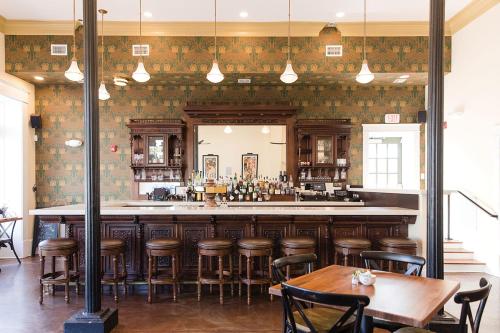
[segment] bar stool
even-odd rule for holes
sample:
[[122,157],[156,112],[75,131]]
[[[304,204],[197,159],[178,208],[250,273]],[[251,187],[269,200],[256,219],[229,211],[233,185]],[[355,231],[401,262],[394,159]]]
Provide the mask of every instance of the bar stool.
[[[67,238],[57,238],[53,239],[45,240],[39,243],[40,271],[40,292],[39,303],[43,304],[43,290],[45,285],[52,286],[52,295],[55,295],[55,285],[65,285],[65,299],[66,303],[69,303],[69,282],[76,281],[76,293],[78,296],[79,290],[79,273],[78,250],[78,245],[76,240]],[[45,273],[45,256],[52,257],[52,266],[51,273]],[[56,261],[56,257],[62,257],[64,267],[63,271],[55,271]],[[74,272],[70,274],[69,265],[72,256],[73,259]]]
[[[379,246],[381,251],[393,252],[412,255],[416,255],[418,245],[416,241],[407,238],[387,237],[379,240]],[[389,261],[388,267],[389,271],[393,271],[393,262]],[[398,270],[403,270],[405,269],[400,267],[401,265],[396,264]]]
[[[115,302],[118,302],[118,285],[120,282],[123,283],[124,293],[126,296],[127,292],[127,284],[126,280],[127,276],[125,253],[126,244],[124,240],[118,239],[102,239],[100,245],[101,253],[101,257],[104,257],[101,261],[101,284],[109,284],[113,285],[113,290],[114,298]],[[105,257],[109,257],[111,257],[113,270],[113,277],[105,277],[104,261]],[[120,273],[119,271],[118,258],[120,257],[122,268]]]
[[[176,238],[160,238],[158,239],[149,240],[146,244],[146,250],[148,257],[148,303],[152,303],[152,293],[153,285],[155,289],[156,294],[156,285],[172,285],[174,303],[177,301],[177,291],[179,287],[180,259],[179,261],[181,245],[181,241]],[[171,257],[171,276],[165,275],[161,277],[160,272],[158,265],[158,257]]]
[[[251,285],[260,285],[262,290],[262,285],[272,285],[272,253],[273,243],[271,239],[257,237],[255,238],[243,238],[238,241],[238,250],[239,254],[238,269],[239,297],[242,297],[242,284],[247,284],[247,304],[251,305]],[[267,276],[262,266],[262,257],[268,257],[268,265]],[[243,274],[242,267],[242,259],[244,255],[246,258],[246,278]],[[254,267],[254,258],[259,257],[259,269],[256,273],[253,269]],[[252,276],[254,272],[256,276]]]
[[348,267],[348,257],[352,255],[353,265],[354,267],[356,264],[356,257],[359,257],[361,252],[371,249],[371,241],[367,239],[361,238],[341,238],[334,241],[335,252],[334,255],[334,264],[338,265],[338,255],[343,255],[343,265]]
[[[282,239],[280,243],[282,252],[284,256],[306,254],[315,254],[316,246],[316,242],[314,238],[306,236],[295,236],[291,237],[286,237]],[[290,279],[290,266],[286,266],[286,280]]]
[[[231,296],[234,295],[233,267],[232,256],[232,241],[222,238],[213,238],[211,239],[205,239],[198,242],[198,301],[201,301],[201,288],[202,284],[206,284],[211,285],[218,284],[220,293],[220,304],[223,304],[223,288],[224,284],[231,284]],[[217,272],[209,272],[205,275],[202,274],[203,270],[202,259],[203,255],[209,257],[209,262],[214,257],[218,257],[218,268]],[[224,271],[223,266],[223,259],[225,256],[229,257],[229,271]]]

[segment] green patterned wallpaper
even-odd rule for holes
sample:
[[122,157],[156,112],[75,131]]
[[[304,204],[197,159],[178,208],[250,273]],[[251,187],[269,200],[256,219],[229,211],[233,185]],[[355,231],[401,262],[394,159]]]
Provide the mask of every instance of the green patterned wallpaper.
[[[130,118],[178,118],[183,116],[183,107],[189,102],[274,104],[278,102],[290,101],[299,108],[298,118],[351,118],[353,125],[352,147],[351,151],[352,163],[349,182],[355,184],[362,184],[362,123],[382,123],[385,113],[401,113],[401,122],[416,122],[417,111],[424,110],[424,86],[301,85],[283,86],[183,85],[172,86],[158,85],[141,85],[135,84],[124,88],[108,85],[112,98],[105,102],[100,102],[101,110],[101,187],[102,195],[105,200],[130,199],[130,172],[129,165],[130,151],[126,124]],[[36,151],[37,202],[39,206],[47,206],[57,204],[83,202],[83,148],[69,148],[64,145],[65,140],[75,137],[83,137],[82,90],[81,85],[37,85],[36,90],[36,109],[43,117],[43,127],[40,131]],[[112,153],[109,149],[110,144],[118,144],[118,152]]]

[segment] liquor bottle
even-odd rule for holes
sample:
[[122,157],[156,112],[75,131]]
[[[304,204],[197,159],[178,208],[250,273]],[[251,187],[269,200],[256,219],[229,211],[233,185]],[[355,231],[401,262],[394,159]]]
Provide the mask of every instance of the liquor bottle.
[[278,177],[280,183],[281,182],[283,181],[283,175],[281,170],[279,173],[279,179]]
[[285,170],[284,172],[283,170],[283,180],[281,180],[285,183],[289,182],[288,181],[288,177]]
[[340,178],[342,180],[346,180],[347,176],[347,173],[345,168],[343,168],[341,169]]

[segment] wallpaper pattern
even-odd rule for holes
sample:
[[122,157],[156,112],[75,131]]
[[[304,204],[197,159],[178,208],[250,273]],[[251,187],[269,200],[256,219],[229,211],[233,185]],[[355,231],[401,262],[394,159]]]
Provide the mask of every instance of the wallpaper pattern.
[[[113,97],[105,102],[100,101],[101,155],[101,193],[104,200],[121,200],[130,198],[130,154],[128,129],[125,124],[132,118],[180,118],[184,116],[182,109],[187,102],[269,104],[290,101],[299,108],[298,118],[351,118],[353,125],[351,149],[352,166],[349,183],[354,184],[362,184],[362,123],[383,123],[385,113],[400,113],[402,122],[416,122],[417,112],[424,109],[424,86],[385,86],[329,85],[268,86],[182,85],[175,86],[157,85],[141,85],[135,84],[122,88],[110,85],[108,89]],[[78,203],[83,201],[83,148],[69,148],[64,145],[64,140],[83,137],[82,88],[77,84],[69,85],[40,85],[36,87],[36,111],[42,115],[43,124],[36,147],[37,202],[40,207],[68,203]],[[116,144],[119,148],[115,154],[110,151],[110,144]]]

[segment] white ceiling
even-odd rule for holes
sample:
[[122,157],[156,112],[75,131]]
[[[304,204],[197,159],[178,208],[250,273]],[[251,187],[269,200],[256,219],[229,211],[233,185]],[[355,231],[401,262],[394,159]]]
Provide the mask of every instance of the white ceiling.
[[[292,21],[346,22],[354,22],[361,21],[363,16],[363,0],[292,0]],[[220,21],[242,21],[255,22],[282,21],[287,20],[288,0],[218,0],[218,16]],[[11,20],[72,20],[72,0],[0,0],[0,15]],[[213,0],[143,0],[143,11],[149,11],[154,15],[150,18],[144,18],[145,21],[211,21],[213,16]],[[367,0],[368,21],[427,21],[429,16],[429,0]],[[106,19],[117,21],[126,21],[137,20],[139,0],[98,0],[98,8],[103,8],[109,11]],[[446,18],[449,19],[466,6],[472,0],[447,0],[446,5]],[[82,0],[77,0],[77,15],[80,19],[82,15]],[[248,18],[242,19],[238,14],[242,11],[248,11]],[[335,14],[340,11],[345,12],[345,17],[337,18]]]

